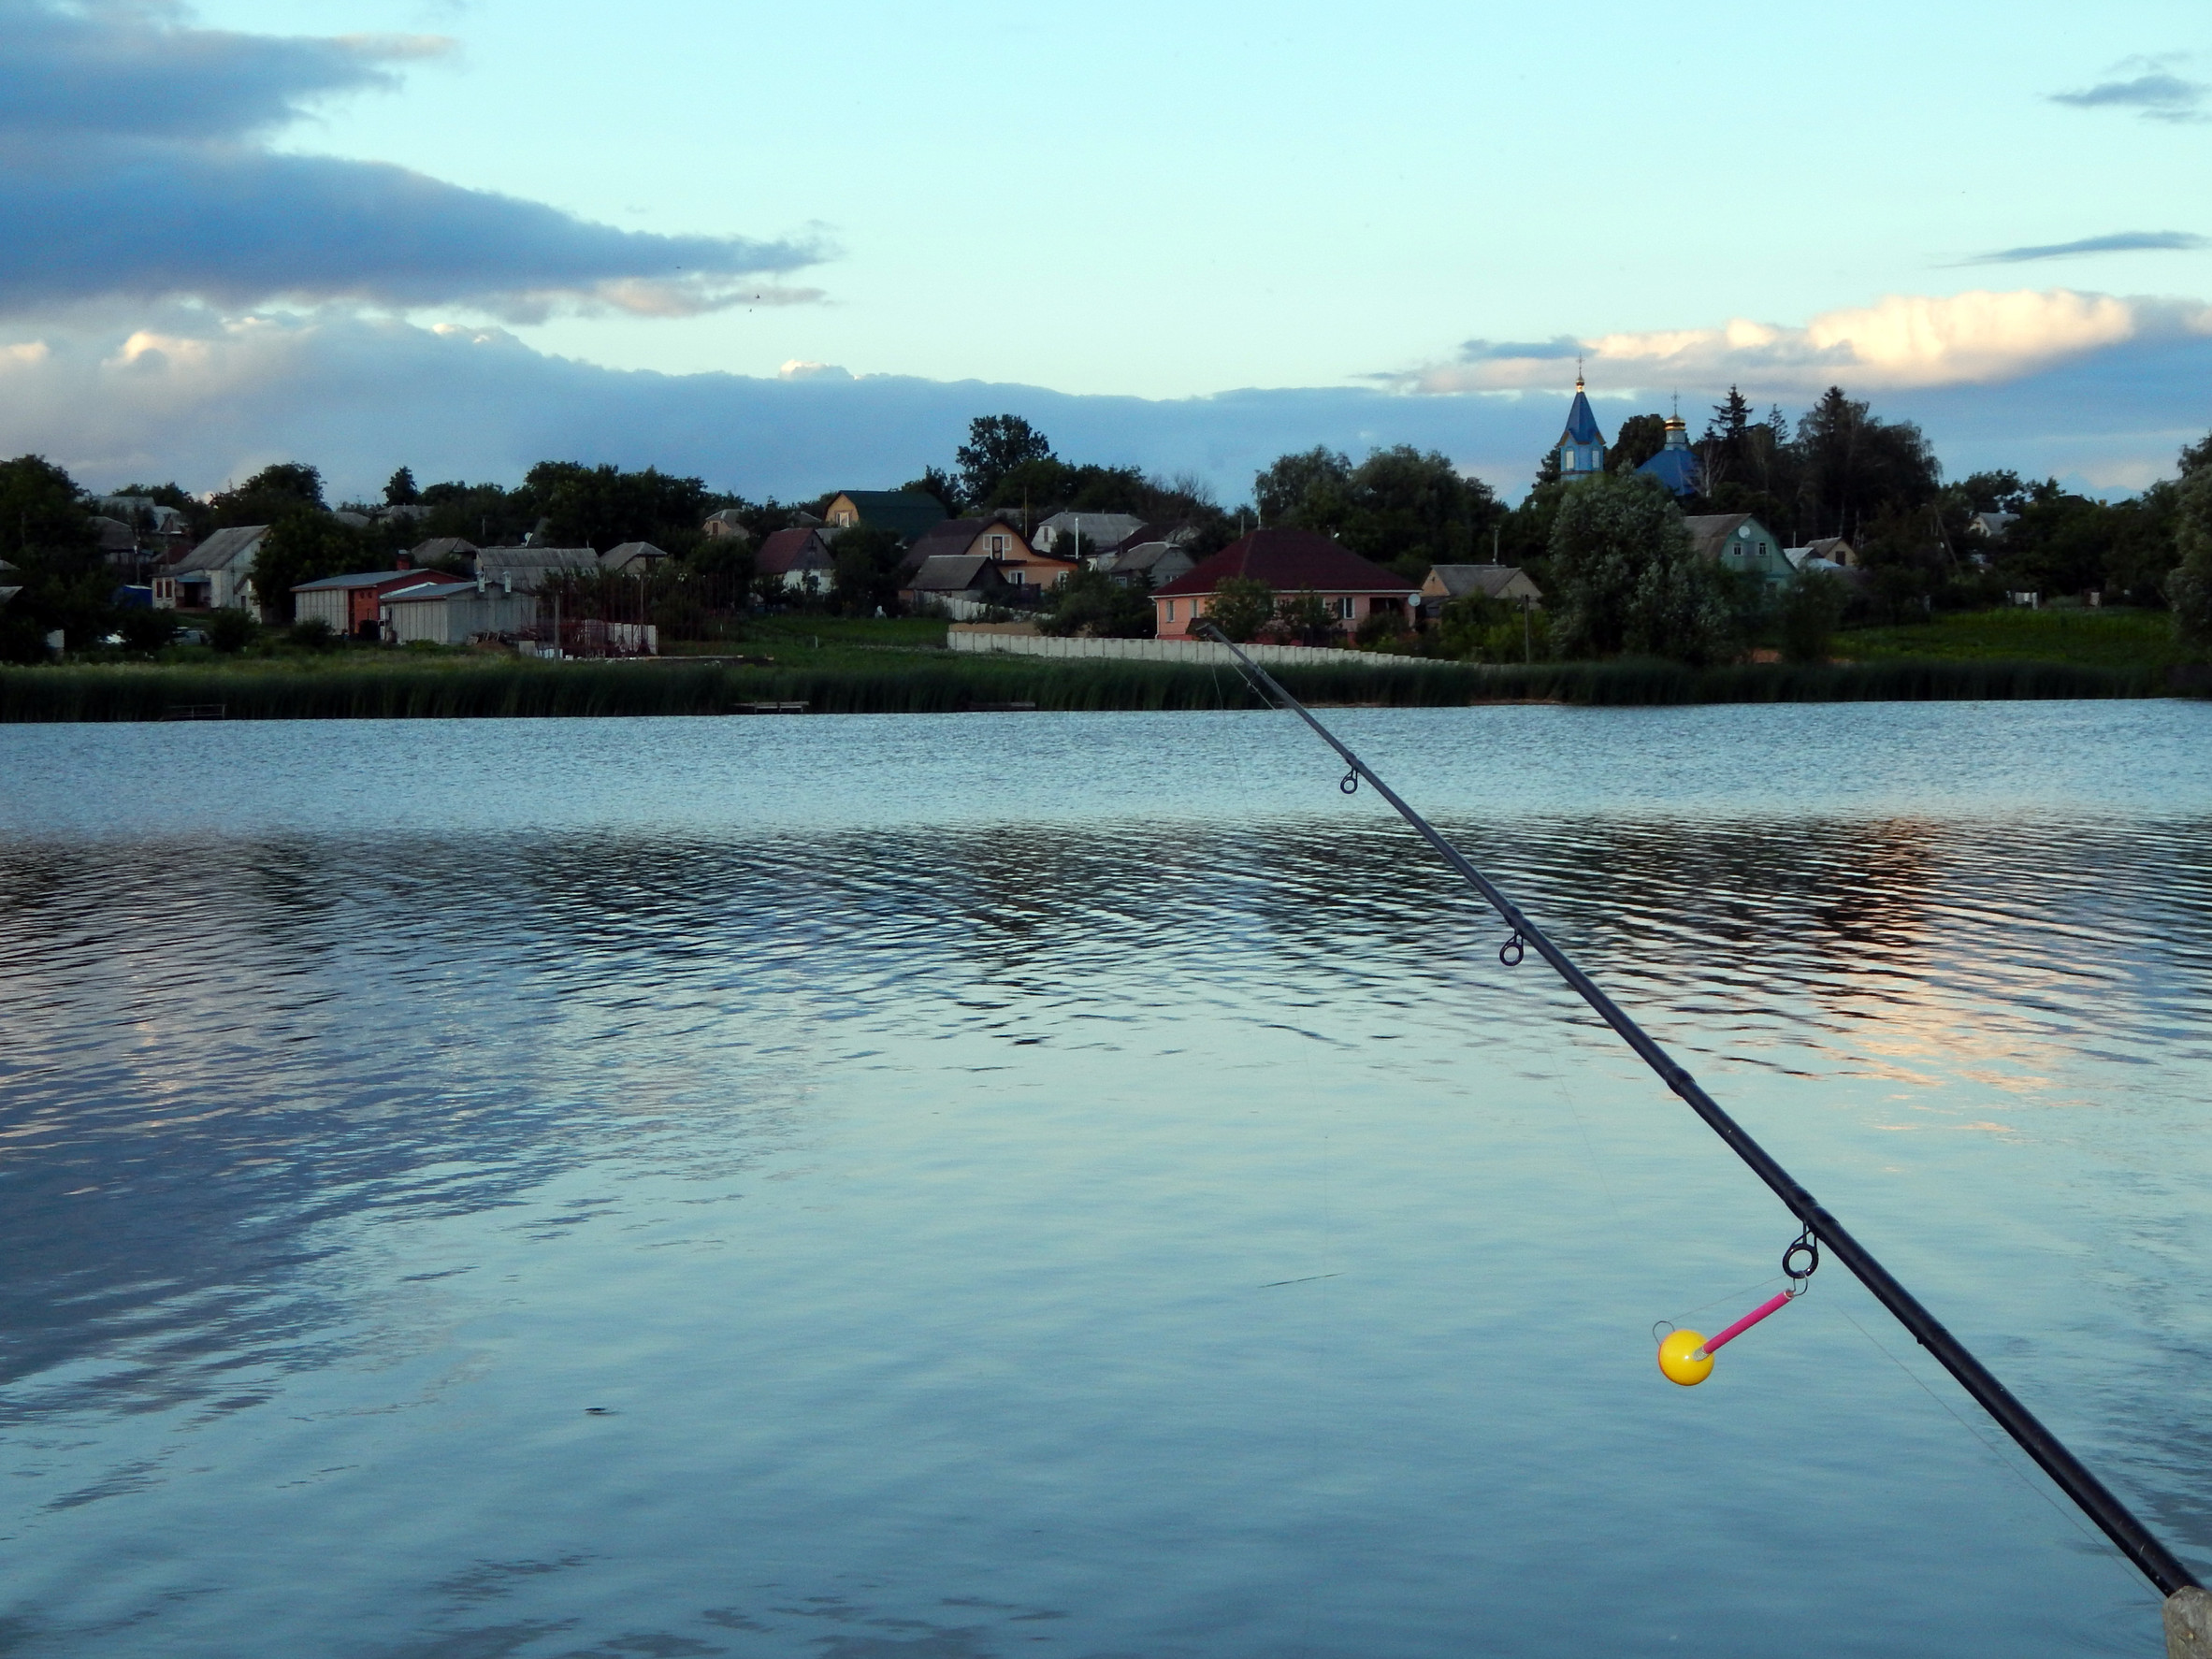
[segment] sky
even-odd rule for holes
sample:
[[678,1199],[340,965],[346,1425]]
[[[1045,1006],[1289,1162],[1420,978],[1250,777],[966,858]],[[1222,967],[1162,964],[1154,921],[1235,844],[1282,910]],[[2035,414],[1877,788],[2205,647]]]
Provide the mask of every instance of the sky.
[[757,497],[896,483],[949,459],[974,413],[1026,412],[1070,455],[1205,476],[1232,505],[1281,450],[1416,441],[1514,495],[1561,422],[1579,356],[1603,422],[1680,402],[1694,421],[1730,384],[1794,417],[1829,382],[1926,426],[1952,473],[2004,464],[2108,494],[2142,488],[2212,413],[2212,10],[2169,0],[1809,7],[1236,3],[1046,7],[969,0],[766,6],[676,0],[0,0],[0,451],[45,453],[96,487],[157,476],[209,489],[278,458],[316,461],[341,494],[371,494],[390,470],[509,480],[547,456],[663,465]]

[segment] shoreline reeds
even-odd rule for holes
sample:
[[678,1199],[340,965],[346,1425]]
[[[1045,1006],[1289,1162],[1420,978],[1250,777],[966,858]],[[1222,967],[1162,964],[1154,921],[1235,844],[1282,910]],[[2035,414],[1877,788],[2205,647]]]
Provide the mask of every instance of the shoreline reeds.
[[[944,713],[1027,702],[1040,711],[1198,710],[1258,706],[1233,669],[1137,662],[919,657],[878,666],[764,667],[662,661],[333,665],[306,668],[83,665],[0,668],[0,722],[152,721],[191,717],[241,719],[536,717],[728,714],[747,704],[803,702],[812,713]],[[1893,658],[1859,664],[1736,666],[1699,670],[1658,660],[1498,666],[1344,664],[1276,670],[1282,684],[1304,700],[1320,705],[1450,706],[1522,701],[1599,707],[1887,700],[2001,700],[2166,696],[2168,678],[2153,670],[2127,671],[2046,662]]]

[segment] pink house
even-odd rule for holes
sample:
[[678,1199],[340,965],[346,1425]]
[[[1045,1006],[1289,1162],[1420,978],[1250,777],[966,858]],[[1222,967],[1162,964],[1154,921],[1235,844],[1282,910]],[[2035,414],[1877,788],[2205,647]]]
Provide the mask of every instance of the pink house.
[[1323,534],[1308,530],[1263,528],[1253,531],[1154,592],[1156,633],[1160,638],[1189,638],[1219,582],[1239,576],[1264,582],[1282,599],[1309,590],[1321,599],[1346,632],[1378,611],[1409,619],[1419,594],[1416,584],[1347,550]]

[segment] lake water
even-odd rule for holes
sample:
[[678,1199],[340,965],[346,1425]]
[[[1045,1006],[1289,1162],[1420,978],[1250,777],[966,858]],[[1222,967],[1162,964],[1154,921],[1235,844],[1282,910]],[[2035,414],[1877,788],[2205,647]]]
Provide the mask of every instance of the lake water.
[[[1288,715],[1230,714],[0,728],[0,1654],[919,1659],[1684,1653],[1994,1656],[2159,1652],[2157,1597],[1835,1264],[1688,1391],[1656,1373],[1654,1320],[1714,1329],[1767,1296],[1795,1223],[1540,965],[1501,966],[1501,929]],[[2212,1564],[2212,708],[2127,703],[1337,712],[1343,733],[1521,901],[2202,1574]]]

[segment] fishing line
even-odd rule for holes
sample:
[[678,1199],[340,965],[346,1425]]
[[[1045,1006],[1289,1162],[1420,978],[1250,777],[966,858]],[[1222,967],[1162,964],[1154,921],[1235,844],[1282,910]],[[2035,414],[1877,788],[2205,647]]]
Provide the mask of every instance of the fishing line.
[[1784,1280],[1784,1276],[1777,1274],[1757,1283],[1723,1294],[1707,1303],[1683,1311],[1683,1317],[1687,1320],[1713,1307],[1737,1302],[1745,1296]]
[[1629,1225],[1617,1202],[1605,1171],[1603,1160],[1590,1135],[1586,1125],[1567,1086],[1548,1026],[1539,1028],[1542,1033],[1540,1040],[1554,1089],[1576,1126],[1585,1150],[1587,1167],[1595,1175],[1616,1221],[1625,1233]]
[[[2097,1535],[2084,1526],[2079,1514],[2057,1503],[2046,1490],[2036,1483],[2004,1455],[2000,1447],[1986,1436],[1936,1392],[1922,1378],[1854,1319],[1846,1309],[1838,1305],[1833,1309],[1879,1352],[1909,1378],[1991,1455],[1994,1460],[2092,1545],[2098,1542]],[[2097,1553],[2100,1559],[2110,1561],[2101,1549]],[[2118,1571],[2126,1572],[2118,1563],[2112,1563]]]
[[[1785,1256],[1784,1270],[1794,1280],[1810,1275],[1822,1248],[1836,1256],[2164,1595],[2200,1587],[2195,1577],[2133,1513],[1825,1207],[1726,1112],[1681,1064],[1616,1003],[1498,887],[1311,713],[1218,628],[1207,623],[1202,630],[1227,648],[1250,682],[1269,702],[1299,717],[1349,768],[1339,786],[1351,794],[1365,781],[1479,894],[1511,930],[1499,957],[1510,967],[1531,948],[1767,1186],[1804,1228]],[[1677,1360],[1711,1367],[1711,1351],[1786,1304],[1787,1296],[1779,1296]],[[1678,1382],[1697,1380],[1675,1373],[1663,1344],[1660,1364]],[[1800,1271],[1791,1265],[1800,1250],[1811,1252],[1812,1262]],[[1677,1332],[1668,1343],[1683,1342],[1696,1334]]]

